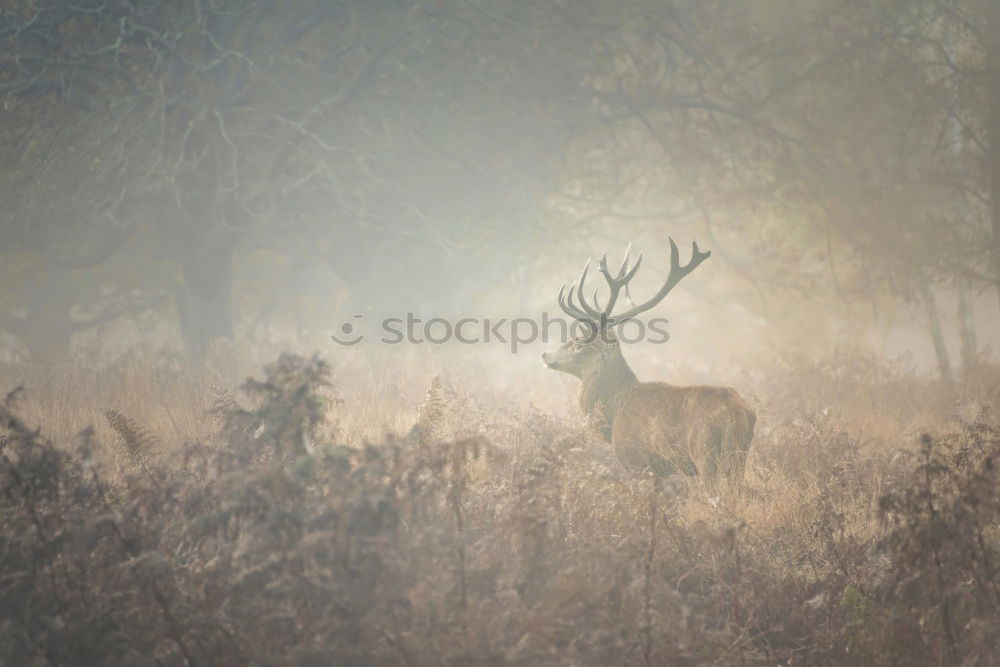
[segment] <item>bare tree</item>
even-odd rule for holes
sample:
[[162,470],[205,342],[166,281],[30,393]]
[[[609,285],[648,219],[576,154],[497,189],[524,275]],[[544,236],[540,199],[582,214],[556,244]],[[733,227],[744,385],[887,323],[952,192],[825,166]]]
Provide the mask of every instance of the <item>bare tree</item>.
[[[9,239],[22,236],[67,267],[100,267],[127,243],[176,268],[175,279],[162,286],[173,291],[185,346],[198,358],[211,340],[233,329],[233,262],[246,242],[292,253],[304,246],[289,239],[310,239],[311,261],[329,261],[361,297],[370,301],[375,267],[408,266],[398,276],[427,274],[409,270],[426,263],[458,269],[490,257],[480,238],[525,238],[540,231],[527,214],[545,196],[545,175],[571,128],[575,100],[564,97],[542,110],[553,79],[587,47],[576,39],[579,26],[563,26],[549,8],[525,8],[514,2],[487,10],[457,1],[434,8],[393,3],[302,0],[282,4],[189,0],[176,2],[89,0],[79,3],[21,2],[0,14],[0,37],[9,45],[0,56],[0,88],[6,96],[6,148],[20,161],[0,184],[7,204],[0,217]],[[530,48],[559,50],[563,57],[532,68]],[[429,291],[403,281],[394,291],[419,295]],[[523,219],[521,236],[496,233]],[[543,112],[562,119],[565,125],[537,122]],[[488,247],[501,267],[503,243]],[[536,27],[552,36],[540,42]]]

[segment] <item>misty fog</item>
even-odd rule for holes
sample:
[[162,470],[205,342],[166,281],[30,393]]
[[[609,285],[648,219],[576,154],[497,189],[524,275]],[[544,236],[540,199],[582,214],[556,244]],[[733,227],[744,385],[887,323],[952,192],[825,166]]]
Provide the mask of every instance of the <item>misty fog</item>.
[[[186,467],[170,458],[202,444],[240,471],[306,469],[342,445],[360,498],[392,466],[372,453],[414,442],[412,469],[445,476],[420,491],[452,511],[425,524],[458,534],[462,594],[419,622],[395,618],[365,635],[379,605],[342,612],[354,629],[298,637],[342,664],[436,664],[435,657],[505,656],[477,664],[563,664],[517,634],[505,635],[469,611],[478,592],[464,579],[467,558],[540,618],[549,614],[523,591],[550,576],[508,570],[484,536],[534,552],[578,554],[570,536],[553,537],[558,517],[596,499],[592,544],[619,532],[639,546],[621,570],[652,582],[656,549],[674,549],[671,564],[737,537],[655,545],[656,517],[607,428],[603,441],[591,427],[585,372],[567,373],[541,356],[565,342],[575,316],[558,299],[588,272],[584,297],[600,309],[616,291],[603,269],[642,263],[617,300],[616,313],[652,298],[673,275],[672,240],[683,264],[700,248],[711,256],[619,332],[621,352],[640,382],[731,388],[758,421],[743,492],[693,491],[671,509],[684,526],[751,526],[762,536],[797,530],[802,545],[839,515],[841,536],[871,549],[849,569],[831,553],[787,556],[788,570],[760,580],[798,590],[786,610],[830,608],[837,619],[788,630],[788,653],[735,601],[740,629],[712,625],[724,605],[703,608],[706,653],[657,653],[653,607],[686,591],[680,582],[640,595],[633,586],[587,594],[633,610],[642,623],[608,612],[630,648],[620,655],[582,649],[564,664],[700,664],[744,660],[743,664],[834,664],[809,631],[825,627],[861,660],[905,660],[911,641],[862,640],[851,634],[873,606],[914,609],[881,594],[885,507],[909,508],[899,456],[967,428],[995,426],[1000,402],[1000,4],[990,0],[204,0],[7,0],[0,2],[0,388],[6,396],[0,444],[64,452],[93,437],[108,491],[93,512],[115,514],[143,475],[164,480]],[[989,664],[975,627],[948,623],[925,644],[940,664]],[[195,647],[180,630],[157,645],[160,664],[238,664],[247,654]],[[499,450],[507,468],[469,471],[428,453],[433,443],[465,448],[480,439]],[[332,477],[305,487],[291,514],[309,526],[332,496]],[[385,579],[413,615],[431,607],[422,584]],[[0,642],[0,655],[41,656],[46,634]],[[500,516],[483,513],[530,487],[547,501]],[[594,582],[619,565],[589,551],[573,575]],[[469,615],[462,632],[418,648],[420,633]],[[535,510],[547,542],[503,535]],[[777,563],[777,537],[756,542],[752,563]],[[247,614],[229,624],[251,644],[253,607],[232,603]],[[275,414],[290,416],[299,440],[271,427]],[[163,536],[187,522],[178,515],[147,530]],[[954,580],[994,581],[989,559],[981,570]],[[70,650],[29,664],[75,664]],[[294,663],[277,648],[261,664]],[[981,479],[966,469],[958,456],[954,479]],[[850,587],[867,600],[844,611]],[[781,507],[821,507],[809,519]],[[400,552],[425,554],[424,535]],[[9,627],[30,628],[23,608]],[[31,457],[3,458],[12,472]],[[650,498],[670,495],[654,480]],[[982,550],[998,539],[991,523]]]
[[[9,362],[48,366],[67,362],[83,346],[114,356],[138,345],[175,349],[196,363],[211,363],[213,344],[261,359],[289,346],[340,357],[328,334],[352,316],[518,317],[554,311],[559,284],[574,280],[586,257],[619,256],[628,242],[647,257],[634,291],[654,290],[666,268],[667,236],[713,250],[712,260],[656,311],[671,320],[671,343],[655,355],[683,365],[764,365],[776,351],[823,357],[846,345],[906,359],[923,373],[939,369],[926,299],[933,298],[949,366],[956,368],[989,357],[998,326],[989,142],[991,91],[971,73],[985,64],[977,33],[936,7],[874,4],[843,13],[837,3],[800,5],[757,1],[686,7],[638,3],[314,3],[294,7],[141,3],[130,10],[94,1],[92,8],[11,3],[5,14],[4,119],[2,331],[4,355]],[[975,347],[963,358],[962,326]],[[166,30],[173,36],[168,46],[152,39]]]

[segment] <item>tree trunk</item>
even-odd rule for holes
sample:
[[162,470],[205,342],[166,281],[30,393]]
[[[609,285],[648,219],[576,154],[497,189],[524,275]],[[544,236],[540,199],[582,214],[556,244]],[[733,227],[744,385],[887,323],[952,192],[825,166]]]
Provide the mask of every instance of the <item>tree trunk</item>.
[[215,338],[231,336],[232,330],[232,309],[231,311],[233,235],[224,232],[206,235],[193,249],[182,265],[182,283],[177,292],[177,304],[180,315],[182,335],[187,353],[196,361],[203,360],[210,342]]
[[938,309],[931,290],[927,284],[922,282],[920,288],[920,293],[923,300],[941,378],[951,384],[954,379],[945,341]]
[[67,321],[59,324],[49,323],[44,327],[36,329],[33,334],[24,339],[33,365],[51,368],[70,365],[72,355],[72,331]]
[[37,301],[29,311],[27,317],[21,318],[9,313],[0,312],[0,329],[18,339],[25,346],[30,364],[41,367],[55,367],[67,364],[71,357],[72,328],[67,312],[60,313],[47,307],[37,308]]
[[970,293],[968,281],[961,277],[957,281],[958,299],[958,310],[957,314],[961,344],[960,351],[963,371],[968,371],[977,364],[977,344],[972,301]]
[[51,268],[35,278],[24,318],[18,320],[19,336],[27,347],[32,363],[42,366],[59,366],[69,362],[71,355],[71,346],[73,331],[71,312],[75,299],[72,293],[73,277],[70,272],[57,268]]
[[987,27],[986,32],[988,59],[988,136],[989,192],[991,208],[993,277],[996,282],[995,286],[1000,304],[1000,3],[995,0],[987,0]]

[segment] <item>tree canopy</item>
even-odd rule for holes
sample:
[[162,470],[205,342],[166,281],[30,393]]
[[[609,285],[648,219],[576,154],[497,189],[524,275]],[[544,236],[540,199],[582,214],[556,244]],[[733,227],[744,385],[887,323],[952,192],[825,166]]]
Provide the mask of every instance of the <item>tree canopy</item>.
[[[967,320],[975,292],[997,288],[1000,271],[1000,127],[998,20],[985,0],[947,0],[778,3],[765,0],[558,2],[427,0],[239,2],[223,0],[31,2],[10,1],[0,13],[0,119],[3,254],[0,327],[39,357],[65,353],[73,334],[125,316],[173,321],[189,353],[201,357],[210,341],[270,315],[274,304],[300,288],[309,267],[327,267],[353,307],[384,311],[407,306],[447,312],[475,302],[484,291],[517,289],[517,271],[544,272],[554,257],[637,234],[664,245],[667,229],[701,239],[715,248],[733,276],[725,292],[768,315],[773,292],[800,297],[832,292],[857,316],[876,317],[885,301],[921,303],[938,344],[936,290],[955,291],[965,305],[958,322],[970,364],[978,347]],[[248,256],[270,258],[254,300],[234,296],[234,269]]]

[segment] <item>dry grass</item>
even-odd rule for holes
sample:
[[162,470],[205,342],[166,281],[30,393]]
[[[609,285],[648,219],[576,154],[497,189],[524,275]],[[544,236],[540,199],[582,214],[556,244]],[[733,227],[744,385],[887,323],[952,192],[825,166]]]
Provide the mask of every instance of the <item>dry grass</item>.
[[318,360],[286,355],[238,390],[220,373],[189,373],[169,359],[133,356],[98,372],[23,375],[29,391],[9,397],[0,411],[3,540],[0,544],[0,655],[10,664],[398,664],[411,665],[990,664],[1000,620],[1000,498],[993,463],[999,454],[997,369],[985,368],[956,388],[918,379],[905,369],[855,354],[821,366],[789,361],[737,382],[757,401],[761,417],[744,487],[713,494],[694,480],[629,475],[572,412],[530,407],[531,399],[507,404],[462,379],[404,377],[387,366],[332,371]]

